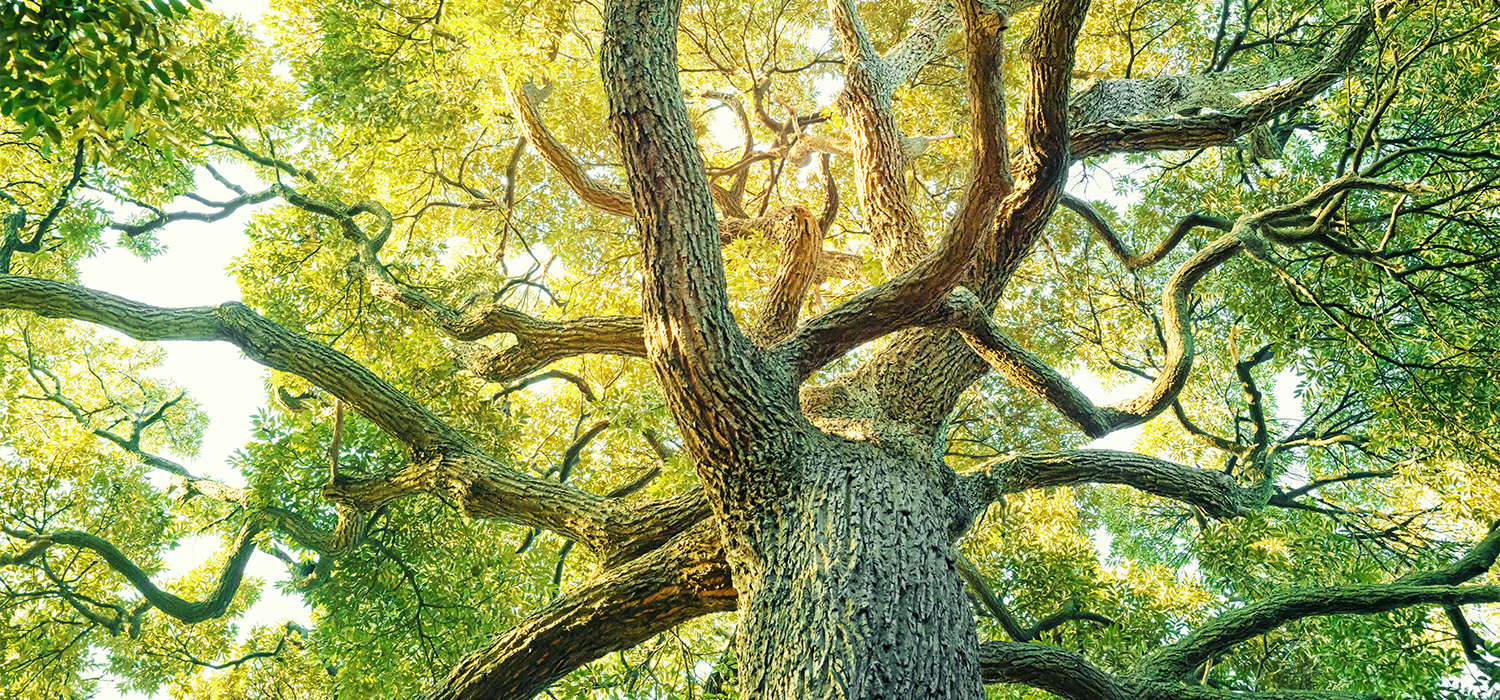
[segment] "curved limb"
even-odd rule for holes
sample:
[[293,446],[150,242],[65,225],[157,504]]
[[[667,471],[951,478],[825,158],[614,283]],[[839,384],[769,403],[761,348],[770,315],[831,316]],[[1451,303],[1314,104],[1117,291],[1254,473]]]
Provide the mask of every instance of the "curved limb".
[[1195,350],[1189,311],[1189,297],[1194,286],[1207,273],[1240,251],[1243,239],[1250,237],[1244,220],[1231,233],[1206,246],[1187,261],[1169,278],[1162,295],[1163,327],[1167,355],[1163,369],[1139,396],[1105,407],[1096,406],[1064,377],[1002,332],[989,316],[972,306],[966,319],[960,322],[959,329],[970,346],[996,369],[1021,388],[1049,402],[1091,437],[1098,438],[1120,429],[1144,423],[1170,407],[1185,384],[1191,370]]
[[749,332],[758,345],[765,347],[779,341],[795,329],[805,296],[815,280],[822,253],[823,229],[810,211],[803,206],[794,205],[781,210],[768,228],[779,243],[776,271],[764,296],[757,319]]
[[1165,700],[1347,700],[1378,697],[1330,691],[1277,690],[1240,692],[1182,683],[1180,679],[1207,660],[1244,641],[1298,619],[1334,614],[1369,614],[1418,605],[1440,605],[1455,610],[1458,605],[1500,601],[1500,587],[1459,585],[1487,571],[1500,551],[1500,530],[1494,530],[1458,562],[1437,570],[1410,574],[1389,584],[1295,589],[1280,592],[1241,608],[1227,611],[1191,632],[1180,641],[1139,659],[1131,672],[1119,676],[1103,672],[1077,652],[1039,644],[993,641],[981,644],[981,671],[986,683],[1014,683],[1039,688],[1071,700],[1154,698]]
[[499,77],[507,102],[526,140],[585,203],[603,212],[618,216],[629,217],[635,214],[629,193],[597,180],[588,174],[583,165],[546,127],[536,106],[547,94],[529,83],[514,84],[502,71]]
[[1135,664],[1135,672],[1144,677],[1159,680],[1173,680],[1210,658],[1239,643],[1289,622],[1311,616],[1339,614],[1368,614],[1422,604],[1457,605],[1500,601],[1500,586],[1460,586],[1490,569],[1500,551],[1500,529],[1493,529],[1471,551],[1454,563],[1437,570],[1414,572],[1388,584],[1302,589],[1283,591],[1241,608],[1226,612],[1190,633],[1187,637],[1142,658]]
[[151,577],[111,543],[102,538],[82,532],[69,530],[44,533],[34,533],[3,526],[0,529],[12,537],[33,543],[33,547],[45,543],[91,550],[111,568],[123,577],[153,606],[184,623],[191,624],[224,616],[237,591],[246,566],[255,549],[254,537],[266,527],[266,522],[250,517],[241,528],[231,547],[231,554],[227,560],[214,591],[209,597],[201,601],[189,601],[162,590],[151,581]]
[[1126,269],[1134,271],[1151,267],[1172,252],[1181,241],[1193,228],[1204,226],[1227,232],[1232,228],[1232,222],[1216,217],[1195,213],[1182,217],[1165,238],[1150,251],[1138,254],[1131,252],[1123,239],[1089,203],[1065,193],[1059,202],[1083,219],[1095,232]]
[[1142,658],[1134,670],[1143,677],[1163,681],[1174,680],[1216,655],[1239,643],[1296,620],[1314,616],[1341,614],[1370,614],[1418,605],[1436,604],[1451,605],[1500,602],[1500,586],[1420,585],[1394,583],[1389,584],[1289,590],[1223,614],[1189,634],[1185,639]]

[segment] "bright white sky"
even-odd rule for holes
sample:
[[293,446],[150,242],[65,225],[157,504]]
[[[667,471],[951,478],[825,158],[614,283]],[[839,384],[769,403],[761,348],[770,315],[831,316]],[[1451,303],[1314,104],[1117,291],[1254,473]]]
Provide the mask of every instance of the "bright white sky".
[[[166,252],[146,262],[121,249],[112,249],[79,265],[84,285],[144,303],[170,307],[212,305],[240,299],[240,291],[225,269],[246,247],[245,229],[255,208],[247,206],[235,215],[215,223],[180,222],[157,233]],[[251,439],[251,418],[267,397],[263,368],[244,357],[238,349],[223,343],[163,342],[168,357],[160,372],[188,390],[211,418],[198,457],[183,460],[191,473],[243,486],[244,480],[227,458]],[[309,612],[297,598],[281,594],[273,584],[288,579],[282,562],[257,551],[247,568],[247,575],[267,582],[260,599],[246,618],[263,625],[291,619],[310,626]],[[220,549],[218,538],[191,538],[165,557],[169,568],[156,579],[159,584],[186,573]],[[212,1],[210,8],[257,22],[267,6],[265,0]],[[220,173],[249,190],[259,183],[246,168],[224,164]],[[214,200],[234,197],[204,173],[199,173],[200,194]],[[98,700],[143,700],[152,696],[119,692],[106,680]]]

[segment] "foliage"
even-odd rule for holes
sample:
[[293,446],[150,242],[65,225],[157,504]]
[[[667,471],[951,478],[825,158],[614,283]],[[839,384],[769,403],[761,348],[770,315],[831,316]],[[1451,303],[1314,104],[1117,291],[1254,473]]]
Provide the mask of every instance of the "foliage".
[[[485,376],[483,361],[524,343],[513,331],[480,338],[446,332],[430,308],[466,313],[493,304],[540,321],[641,314],[642,254],[629,220],[581,203],[575,184],[528,147],[508,91],[540,83],[547,126],[596,185],[626,182],[598,76],[601,11],[590,3],[285,0],[267,20],[270,42],[195,2],[43,2],[0,5],[0,158],[7,222],[0,275],[77,282],[79,262],[115,243],[149,258],[158,228],[259,205],[233,273],[248,306],[277,326],[337,349],[430,411],[507,470],[601,495],[643,483],[616,501],[641,506],[697,487],[693,458],[649,362],[624,352],[572,355],[549,365],[568,376]],[[1385,18],[1343,79],[1263,126],[1281,152],[1274,158],[1237,142],[1087,160],[1069,190],[1090,193],[1092,208],[1132,250],[1149,250],[1187,213],[1233,219],[1287,205],[1352,172],[1421,188],[1352,191],[1294,222],[1324,215],[1327,235],[1233,258],[1203,279],[1190,296],[1199,353],[1178,401],[1139,432],[1137,451],[1231,475],[1266,499],[1240,517],[1211,520],[1200,507],[1119,485],[1081,484],[1013,493],[982,514],[958,545],[1025,627],[1069,605],[1107,620],[1074,619],[1038,637],[1113,674],[1223,614],[1292,589],[1387,582],[1461,557],[1500,517],[1500,317],[1495,140],[1500,131],[1500,20],[1437,0],[1404,4]],[[186,698],[393,697],[440,684],[451,667],[504,631],[608,573],[573,537],[471,509],[432,483],[360,513],[353,547],[328,547],[303,532],[333,533],[349,521],[330,487],[396,473],[428,457],[312,377],[275,370],[228,496],[177,463],[193,458],[208,417],[165,378],[158,349],[22,310],[0,312],[0,523],[14,531],[0,545],[0,695],[19,698],[88,697],[110,685]],[[847,60],[819,2],[692,4],[677,34],[681,83],[714,184],[729,189],[743,160],[747,235],[725,235],[725,277],[735,319],[749,328],[776,276],[779,249],[765,217],[795,204],[817,213],[828,196],[816,156],[801,164],[788,155],[803,133],[839,137],[848,117],[834,114]],[[1160,297],[1177,269],[1221,234],[1196,230],[1152,268],[1125,269],[1087,219],[1060,208],[995,305],[993,322],[1052,368],[1127,393],[1166,370]],[[1307,616],[1245,641],[1194,671],[1197,685],[1224,690],[1324,689],[1420,698],[1481,696],[1457,686],[1463,672],[1489,678],[1493,647],[1466,647],[1440,608],[1415,606],[1368,615]],[[1303,62],[1325,51],[1363,5],[1275,0],[1252,4],[1107,1],[1092,6],[1078,46],[1076,83]],[[736,697],[733,616],[703,617],[582,666],[550,688],[552,697]],[[892,97],[902,133],[937,137],[904,173],[916,219],[934,243],[966,187],[972,142],[961,32],[942,38],[930,64]],[[1081,449],[1089,438],[1044,399],[993,372],[969,386],[942,422],[939,459],[961,474],[1007,454]],[[244,525],[258,518],[252,546],[286,565],[282,582],[243,581],[219,618],[188,624],[154,609],[129,622],[141,597],[97,551],[56,546],[23,563],[27,534],[77,530],[109,541],[164,589],[190,601],[211,597]],[[856,166],[841,152],[826,166],[845,203],[823,240],[825,249],[863,256],[857,271],[821,277],[800,306],[806,319],[890,278],[867,237],[876,215],[856,200]],[[897,46],[925,5],[883,0],[860,9],[876,50]],[[864,345],[821,369],[809,384],[832,384],[923,331],[908,330]],[[313,625],[245,616],[271,586],[305,604]],[[168,551],[196,539],[222,548],[189,572],[165,570]],[[1495,636],[1495,605],[1464,608],[1482,640]],[[744,151],[733,105],[706,92],[736,94],[757,147]],[[1034,11],[1010,17],[1011,52],[1036,25]],[[1004,625],[981,611],[979,638],[1004,639]],[[1039,690],[997,685],[989,697],[1042,697]],[[429,307],[393,301],[389,288],[424,294]],[[364,201],[389,209],[389,228],[374,247],[380,217]],[[199,194],[212,179],[228,184],[222,201]],[[224,178],[227,162],[244,166],[247,182]],[[1009,62],[1003,79],[1023,83],[1021,61]]]

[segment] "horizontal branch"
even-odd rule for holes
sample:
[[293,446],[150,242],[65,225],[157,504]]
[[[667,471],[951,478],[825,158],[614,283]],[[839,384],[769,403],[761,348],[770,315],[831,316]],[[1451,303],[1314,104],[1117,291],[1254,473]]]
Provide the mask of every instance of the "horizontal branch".
[[1145,253],[1137,254],[1132,252],[1121,237],[1092,205],[1072,195],[1064,194],[1059,202],[1084,220],[1128,270],[1145,269],[1155,264],[1172,252],[1181,241],[1194,227],[1207,226],[1226,232],[1232,229],[1232,221],[1196,213],[1183,217],[1156,247]]
[[587,354],[600,354],[636,357],[645,357],[644,325],[640,317],[614,316],[582,317],[560,321],[539,319],[503,306],[504,310],[491,314],[492,318],[504,317],[505,321],[485,324],[493,332],[514,334],[516,343],[507,347],[496,349],[478,345],[460,348],[458,358],[461,365],[480,378],[493,382],[510,382],[533,373],[561,360]]
[[1090,483],[1122,484],[1156,495],[1199,507],[1212,517],[1233,517],[1247,512],[1247,496],[1231,477],[1218,470],[1200,469],[1136,453],[1108,450],[1078,450],[1009,455],[991,460],[963,473],[964,478],[975,479],[981,502],[988,503],[1003,495],[1034,489]]
[[170,212],[155,210],[153,216],[147,220],[131,224],[112,223],[109,227],[120,231],[127,236],[133,237],[159,229],[174,222],[191,221],[210,223],[220,221],[234,214],[246,205],[257,204],[277,198],[279,194],[278,188],[272,187],[262,191],[251,193],[243,193],[227,201],[218,202],[199,199],[204,204],[213,207],[213,211],[204,212],[184,211]]
[[1297,690],[1233,691],[1201,685],[1191,685],[1178,682],[1157,682],[1130,676],[1116,676],[1099,669],[1078,652],[1049,645],[1000,641],[980,643],[980,668],[983,681],[988,684],[1020,684],[1044,690],[1066,700],[1379,700],[1380,695],[1335,691]]
[[1376,19],[1384,16],[1402,0],[1381,0],[1368,8],[1339,36],[1317,64],[1297,79],[1267,91],[1239,106],[1217,113],[1181,118],[1134,121],[1107,121],[1076,127],[1071,134],[1073,157],[1078,160],[1116,153],[1190,149],[1226,145],[1245,133],[1279,115],[1305,104],[1324,91],[1343,75],[1374,28]]
[[1072,124],[1079,126],[1102,121],[1130,119],[1145,114],[1162,117],[1199,109],[1225,110],[1241,105],[1235,94],[1269,86],[1311,66],[1313,62],[1308,56],[1298,55],[1261,64],[1246,66],[1226,71],[1195,75],[1166,75],[1143,79],[1133,78],[1091,81],[1071,96],[1069,103],[1069,117]]
[[1134,670],[1143,677],[1165,682],[1175,680],[1209,659],[1222,653],[1237,644],[1275,629],[1290,622],[1308,617],[1345,614],[1371,614],[1424,604],[1457,605],[1500,602],[1500,586],[1417,585],[1393,583],[1375,585],[1327,587],[1290,590],[1275,594],[1247,606],[1224,613],[1190,633],[1186,638],[1139,659]]
[[177,340],[229,342],[244,351],[251,359],[270,368],[298,375],[341,399],[419,454],[442,442],[462,443],[466,441],[430,411],[355,361],[329,347],[286,330],[235,301],[212,307],[168,308],[151,306],[73,284],[13,275],[0,275],[0,308],[18,309],[49,317],[68,318],[113,328],[135,339],[145,341]]
[[[392,386],[359,363],[329,347],[288,331],[235,301],[218,306],[171,309],[146,305],[94,290],[60,282],[0,274],[0,308],[15,308],[51,317],[70,318],[110,327],[138,340],[213,340],[233,343],[260,364],[303,377],[349,405],[409,448],[412,463],[392,473],[363,478],[340,475],[323,488],[324,497],[339,506],[366,513],[395,499],[421,493],[440,493],[455,501],[467,514],[553,530],[580,541],[602,559],[637,553],[706,516],[706,507],[695,506],[657,523],[657,506],[635,508],[611,502],[601,496],[520,472],[494,459],[411,397]],[[330,542],[348,542],[348,536],[335,534]],[[670,498],[660,508],[675,509]]]

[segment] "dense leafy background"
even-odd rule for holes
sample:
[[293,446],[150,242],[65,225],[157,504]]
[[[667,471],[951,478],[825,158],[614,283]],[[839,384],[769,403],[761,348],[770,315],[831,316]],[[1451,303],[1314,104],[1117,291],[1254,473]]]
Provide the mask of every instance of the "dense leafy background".
[[[204,165],[238,160],[228,142],[315,174],[315,182],[252,164],[260,184],[285,180],[325,198],[382,200],[398,217],[383,259],[400,279],[456,305],[529,274],[504,300],[540,317],[637,312],[638,249],[626,221],[586,209],[536,156],[521,156],[513,182],[506,177],[518,132],[498,90],[499,72],[549,85],[548,123],[598,178],[619,182],[597,74],[598,8],[563,2],[285,0],[266,19],[270,42],[214,11],[132,2],[0,6],[0,165],[7,207],[36,219],[63,200],[41,252],[16,256],[12,273],[72,281],[79,261],[117,244],[147,258],[161,252],[151,232],[124,236],[109,221],[143,221],[208,179]],[[1273,509],[1233,521],[1207,522],[1184,506],[1113,486],[1020,494],[992,510],[961,544],[1024,621],[1038,621],[1070,599],[1117,624],[1070,623],[1045,638],[1114,671],[1222,610],[1288,586],[1379,581],[1448,559],[1500,517],[1500,455],[1495,451],[1500,270],[1491,262],[1395,279],[1362,262],[1313,255],[1279,262],[1337,308],[1315,307],[1261,263],[1239,258],[1200,284],[1196,316],[1204,349],[1182,405],[1198,426],[1227,437],[1251,430],[1234,364],[1267,343],[1276,355],[1253,370],[1280,435],[1303,420],[1360,438],[1319,449],[1290,449],[1273,468],[1282,487],[1363,470],[1394,474],[1319,489],[1321,511]],[[293,543],[267,533],[261,547],[283,551],[295,569],[285,582],[247,581],[226,618],[190,626],[148,613],[138,636],[113,635],[86,615],[135,597],[90,553],[50,554],[46,567],[0,567],[0,695],[19,698],[89,697],[105,671],[129,689],[195,698],[397,697],[438,679],[453,661],[591,573],[589,560],[549,533],[530,540],[527,529],[463,517],[436,498],[399,500],[374,517],[369,543],[319,573]],[[560,380],[511,393],[455,369],[460,347],[371,295],[345,264],[355,252],[331,222],[284,205],[259,210],[234,269],[245,302],[281,325],[323,340],[371,367],[519,469],[546,473],[589,425],[606,418],[611,426],[589,444],[568,482],[602,494],[660,465],[664,473],[634,499],[676,493],[697,477],[673,449],[674,431],[645,363],[600,355],[562,362],[597,392],[592,403]],[[34,530],[76,529],[108,538],[184,598],[202,597],[222,562],[164,575],[163,554],[188,537],[233,538],[236,511],[206,498],[180,499],[140,460],[90,431],[129,431],[130,411],[148,412],[179,394],[157,371],[162,353],[76,325],[4,311],[0,324],[0,520]],[[1193,210],[1229,217],[1295,199],[1335,174],[1368,113],[1390,93],[1383,139],[1446,138],[1450,148],[1493,148],[1500,25],[1475,25],[1460,3],[1416,4],[1384,25],[1369,59],[1314,104],[1275,125],[1286,151],[1280,160],[1254,159],[1242,146],[1086,163],[1081,172],[1108,218],[1139,250]],[[1001,320],[1054,366],[1121,386],[1161,358],[1150,311],[1170,269],[1206,240],[1196,237],[1153,270],[1126,274],[1074,215],[1062,211],[1002,302]],[[1414,608],[1382,615],[1307,619],[1246,643],[1215,663],[1205,679],[1237,689],[1335,688],[1423,698],[1450,697],[1466,667],[1441,612]],[[778,119],[828,106],[839,84],[822,2],[700,2],[685,12],[680,44],[684,91],[748,93],[769,76]],[[1099,1],[1092,10],[1077,64],[1103,78],[1201,72],[1217,55],[1218,3]],[[581,669],[551,690],[556,697],[692,697],[732,692],[732,617],[705,619]],[[319,492],[334,419],[324,403],[293,413],[272,399],[276,387],[301,395],[302,379],[271,375],[252,440],[232,460],[256,499],[332,524]],[[922,218],[935,233],[964,181],[967,124],[956,42],[896,98],[907,133],[958,136],[935,144],[909,174]],[[1001,453],[1080,446],[1084,439],[1050,409],[992,376],[975,385],[950,423],[949,461],[960,469]],[[1495,198],[1490,194],[1453,202],[1398,229],[1389,245],[1430,266],[1496,254]],[[1234,55],[1234,66],[1315,50],[1352,6],[1267,0],[1248,19],[1233,5],[1226,20],[1266,46]],[[725,248],[731,292],[743,319],[774,269],[774,249],[750,237]],[[188,396],[142,433],[141,451],[189,459],[207,419]],[[1223,467],[1226,455],[1201,445],[1167,415],[1140,432],[1138,449],[1197,466]],[[345,468],[374,473],[401,462],[401,447],[352,415],[340,435]],[[694,98],[707,159],[721,166],[739,158],[727,110]],[[297,595],[311,612],[312,627],[241,616],[268,585]],[[878,48],[896,42],[921,4],[887,0],[865,16]],[[807,170],[782,173],[766,205],[822,203],[818,180]],[[828,247],[862,253],[860,212],[846,199]],[[812,303],[832,305],[880,275],[868,265],[864,281],[827,280]],[[1381,217],[1394,199],[1363,194],[1347,202],[1344,218]],[[1422,57],[1396,76],[1376,56]],[[265,650],[277,653],[220,670],[206,667]],[[1456,168],[1440,176],[1454,188],[1477,176]],[[834,173],[852,194],[847,159],[834,158]],[[1024,36],[1032,17],[1012,17],[1012,36]],[[666,461],[646,441],[647,431],[666,442]],[[828,377],[869,355],[868,349],[824,372]],[[72,401],[80,415],[42,396],[51,391]],[[1041,694],[993,687],[993,698]],[[999,626],[981,620],[981,636],[1000,638]]]

